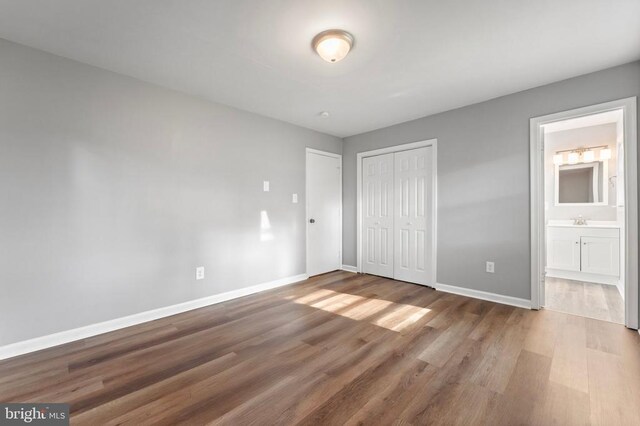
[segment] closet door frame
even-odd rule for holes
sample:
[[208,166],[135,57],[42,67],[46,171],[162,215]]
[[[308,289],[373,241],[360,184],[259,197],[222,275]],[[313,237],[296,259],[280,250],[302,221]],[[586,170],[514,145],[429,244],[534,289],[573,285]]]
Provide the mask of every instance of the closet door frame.
[[363,216],[362,217],[363,208],[362,204],[363,198],[362,183],[363,159],[367,157],[410,150],[425,147],[432,147],[433,151],[432,162],[432,188],[433,200],[431,213],[433,218],[432,222],[431,231],[433,236],[432,241],[432,263],[433,267],[431,281],[435,285],[437,276],[436,272],[437,268],[437,139],[426,140],[410,143],[369,151],[357,153],[357,259],[356,271],[362,273],[363,264],[362,260],[363,250],[363,238],[362,234]]

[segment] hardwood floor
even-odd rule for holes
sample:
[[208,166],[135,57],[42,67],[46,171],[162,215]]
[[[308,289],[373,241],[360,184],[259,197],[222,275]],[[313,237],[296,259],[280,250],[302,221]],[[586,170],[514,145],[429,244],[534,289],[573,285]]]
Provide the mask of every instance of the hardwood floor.
[[548,277],[545,280],[545,308],[570,314],[608,321],[624,325],[624,302],[616,286],[610,285],[589,283]]
[[334,272],[297,284],[189,312],[0,362],[0,402],[70,402],[73,424],[220,424],[231,425],[308,424],[470,424],[505,425],[640,424],[640,335],[619,325],[545,310],[536,312],[435,291],[424,287],[371,276]]

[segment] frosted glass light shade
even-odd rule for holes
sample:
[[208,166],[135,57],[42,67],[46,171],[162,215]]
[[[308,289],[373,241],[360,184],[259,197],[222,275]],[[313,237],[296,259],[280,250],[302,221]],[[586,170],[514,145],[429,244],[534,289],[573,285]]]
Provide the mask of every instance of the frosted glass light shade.
[[606,149],[602,149],[600,152],[600,160],[607,160],[611,158],[611,150],[607,148]]
[[563,156],[564,155],[560,153],[553,156],[553,161],[554,165],[562,165],[564,161]]
[[312,43],[313,47],[321,58],[330,63],[334,63],[344,59],[351,49],[353,42],[353,37],[345,31],[341,30],[328,30],[316,35]]
[[585,163],[592,162],[595,160],[595,155],[594,151],[590,150],[589,151],[585,151],[583,154],[583,160]]
[[574,152],[570,152],[568,156],[568,163],[571,164],[577,164],[579,160],[579,153]]

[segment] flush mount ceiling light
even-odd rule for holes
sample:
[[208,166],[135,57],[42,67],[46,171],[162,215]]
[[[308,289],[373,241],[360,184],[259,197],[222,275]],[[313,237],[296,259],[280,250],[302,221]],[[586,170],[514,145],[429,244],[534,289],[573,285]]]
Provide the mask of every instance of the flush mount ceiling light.
[[353,44],[353,36],[344,30],[333,29],[324,31],[315,36],[312,42],[312,46],[321,58],[328,62],[333,63],[340,61],[348,54]]

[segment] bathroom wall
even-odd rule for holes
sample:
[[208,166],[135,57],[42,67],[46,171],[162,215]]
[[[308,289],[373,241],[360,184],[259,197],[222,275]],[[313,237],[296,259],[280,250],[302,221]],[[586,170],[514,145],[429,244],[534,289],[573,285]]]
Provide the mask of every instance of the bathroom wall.
[[[573,219],[579,215],[592,220],[600,220],[615,221],[617,217],[616,205],[617,193],[616,187],[617,165],[617,151],[616,147],[617,133],[617,123],[608,123],[600,125],[548,133],[545,136],[545,198],[546,220],[554,220]],[[556,151],[598,145],[606,145],[612,150],[612,157],[608,162],[608,175],[606,183],[608,187],[608,206],[555,206],[555,167],[553,163],[553,156]],[[595,157],[598,158],[598,150]]]

